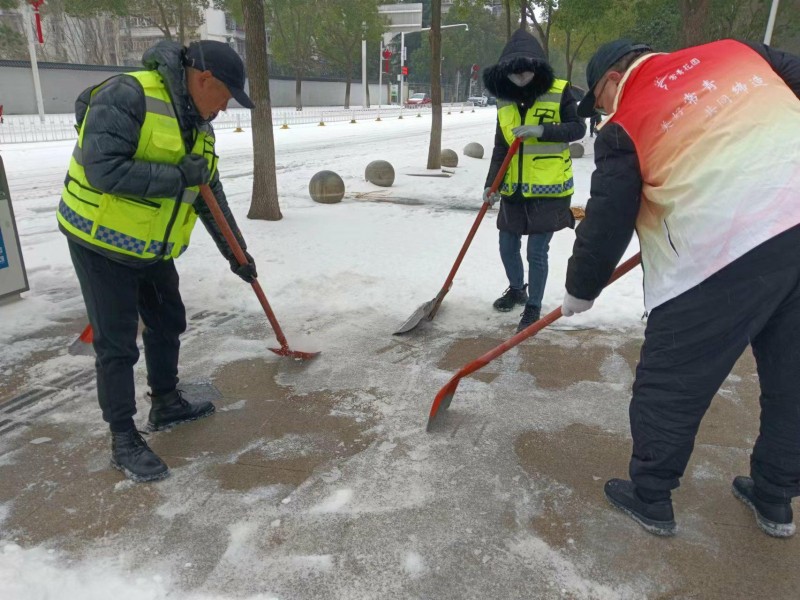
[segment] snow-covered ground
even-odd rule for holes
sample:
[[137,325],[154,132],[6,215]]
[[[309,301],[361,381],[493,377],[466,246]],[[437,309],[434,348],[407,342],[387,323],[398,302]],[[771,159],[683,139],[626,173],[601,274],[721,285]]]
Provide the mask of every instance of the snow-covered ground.
[[[251,133],[219,132],[217,144],[222,178],[228,199],[259,268],[260,278],[287,332],[309,327],[319,319],[337,321],[336,312],[377,311],[398,324],[439,290],[479,208],[494,135],[494,109],[484,108],[471,113],[444,115],[443,147],[456,149],[461,158],[452,178],[409,177],[410,173],[425,173],[430,117],[375,122],[335,123],[324,127],[301,125],[275,132],[279,191],[284,219],[278,222],[247,220],[252,170]],[[25,349],[9,343],[83,310],[63,236],[58,233],[54,214],[73,141],[5,145],[2,150],[31,286],[23,302],[2,307],[4,326],[0,332],[0,364],[11,364],[10,355],[18,358]],[[504,316],[484,309],[508,286],[497,251],[496,211],[490,211],[477,233],[437,322],[454,331],[514,320],[517,315]],[[198,224],[190,251],[177,262],[187,309],[254,310],[258,302],[226,268],[212,241]],[[572,318],[572,324],[624,328],[638,322],[643,312],[640,271],[633,272],[604,293],[589,313]],[[551,245],[549,278],[544,300],[545,311],[556,307],[562,298],[566,264],[575,237],[571,229],[555,233]],[[310,199],[307,185],[314,172],[331,169],[343,177],[347,192],[342,204],[318,205]],[[576,189],[573,205],[584,205],[593,166],[591,140],[587,137],[587,157],[574,161]],[[390,160],[397,175],[392,188],[381,188],[364,181],[365,165],[376,159]],[[480,142],[487,151],[482,161],[465,157],[460,151],[470,141]],[[314,343],[324,349],[331,333],[314,326]]]
[[[328,515],[372,514],[410,509],[432,501],[437,486],[420,471],[421,461],[440,469],[435,450],[448,442],[419,436],[434,391],[452,374],[438,369],[410,374],[395,364],[361,373],[365,359],[377,361],[376,350],[392,341],[391,330],[438,292],[480,205],[494,132],[494,108],[444,115],[443,147],[457,150],[460,164],[451,178],[410,177],[411,173],[424,173],[431,117],[296,126],[275,130],[282,222],[246,220],[252,176],[251,133],[219,132],[220,171],[228,198],[259,269],[260,279],[292,347],[324,351],[303,373],[283,377],[302,394],[324,389],[380,390],[396,387],[394,402],[407,397],[407,405],[378,401],[375,409],[381,413],[380,444],[356,459],[320,490],[309,486],[291,505],[282,507],[306,528],[321,524]],[[0,596],[3,600],[115,598],[119,600],[304,597],[286,591],[299,576],[335,572],[340,561],[322,548],[310,547],[290,559],[278,556],[264,567],[273,593],[259,593],[239,580],[239,569],[259,569],[248,561],[256,529],[267,525],[243,520],[230,526],[226,568],[218,573],[211,593],[182,592],[178,571],[166,572],[118,547],[96,549],[86,561],[54,547],[22,548],[9,539],[0,543]],[[63,236],[58,233],[54,213],[73,141],[2,146],[31,288],[22,301],[0,307],[0,377],[10,377],[18,366],[39,351],[70,342],[79,331],[70,331],[60,339],[34,334],[82,316],[84,309]],[[491,303],[507,286],[497,248],[496,211],[490,211],[478,233],[435,322],[439,350],[460,336],[511,336],[519,316],[491,311]],[[188,315],[208,310],[237,315],[268,338],[256,297],[230,271],[201,225],[196,228],[190,250],[177,262]],[[521,562],[532,561],[548,573],[566,598],[636,596],[636,586],[607,587],[589,580],[585,569],[550,549],[543,540],[531,535],[512,540],[503,552]],[[268,340],[243,339],[236,328],[205,329],[203,345],[187,343],[182,358],[183,376],[200,377],[238,359],[263,358]],[[587,314],[570,319],[567,323],[613,332],[640,330],[642,313],[641,272],[637,269],[609,288]],[[563,418],[551,413],[537,427],[560,426],[569,418],[594,422],[624,432],[625,380],[614,390],[620,399],[613,419],[600,407],[578,405],[598,392],[586,389],[573,394],[576,403],[563,405]],[[435,557],[426,554],[423,533],[411,527],[409,537],[384,541],[399,560],[396,579],[416,580],[432,570]],[[574,233],[567,229],[553,236],[544,310],[559,306]],[[333,206],[314,203],[308,195],[308,179],[323,168],[338,172],[348,189],[344,201]],[[393,188],[379,188],[364,181],[364,167],[373,159],[390,160],[397,174]],[[593,163],[591,139],[586,139],[587,158],[574,161],[577,206],[586,200]],[[463,402],[477,412],[484,411],[489,385],[474,381],[462,384]],[[95,406],[86,406],[62,419],[84,421],[94,437],[104,430]],[[47,361],[46,376],[68,371],[78,358],[60,355]],[[169,496],[165,513],[181,514],[179,488],[162,487]],[[480,161],[463,156],[461,149],[472,141],[482,143],[487,155]],[[339,581],[337,597],[376,597],[362,581],[361,596]],[[192,482],[177,469],[171,485]],[[509,411],[533,409],[519,401],[509,403]],[[137,385],[144,390],[142,360],[137,368]],[[0,541],[4,517],[11,507],[0,504]],[[502,422],[513,429],[516,417],[510,413]],[[531,382],[511,382],[510,388],[525,389]],[[542,494],[533,484],[519,494]],[[493,485],[461,479],[466,484],[489,488]],[[444,525],[434,536],[450,536]],[[276,508],[269,517],[284,518]]]

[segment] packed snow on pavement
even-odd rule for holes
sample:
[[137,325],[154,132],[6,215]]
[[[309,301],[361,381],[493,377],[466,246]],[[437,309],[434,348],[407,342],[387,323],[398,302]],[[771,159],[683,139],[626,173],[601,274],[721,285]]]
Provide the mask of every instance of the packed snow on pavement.
[[[302,589],[311,582],[332,581],[338,598],[403,597],[404,584],[434,575],[447,556],[431,550],[459,540],[475,545],[475,560],[491,567],[499,579],[521,578],[532,566],[548,583],[541,597],[609,598],[642,596],[648,582],[599,582],[589,563],[565,556],[531,533],[514,535],[495,556],[480,553],[481,526],[471,524],[467,489],[455,492],[453,522],[442,512],[435,530],[402,523],[407,512],[437,505],[443,483],[465,466],[476,474],[458,480],[476,495],[474,511],[491,512],[499,479],[520,489],[502,498],[530,517],[548,491],[546,482],[509,483],[521,472],[496,466],[511,451],[495,442],[477,453],[453,456],[451,435],[431,436],[422,431],[433,394],[453,373],[435,367],[384,363],[377,350],[392,342],[391,332],[421,304],[436,295],[479,209],[493,143],[496,111],[491,107],[444,116],[443,147],[457,150],[460,162],[451,178],[412,177],[425,171],[431,117],[275,129],[279,191],[284,219],[276,223],[246,219],[252,182],[251,133],[218,132],[217,148],[226,195],[258,266],[259,278],[293,348],[323,351],[314,362],[281,378],[299,394],[356,389],[377,415],[370,447],[303,484],[281,501],[281,490],[265,489],[260,500],[244,493],[226,513],[227,547],[206,583],[208,592],[184,589],[182,572],[193,568],[183,557],[149,557],[141,540],[90,543],[79,556],[55,545],[19,545],[2,524],[14,506],[0,504],[0,597],[9,600],[37,598],[83,599],[240,598],[314,598]],[[7,378],[39,352],[68,345],[80,331],[41,334],[71,319],[79,322],[85,312],[64,238],[57,230],[55,212],[73,141],[7,145],[2,150],[31,288],[20,301],[1,307],[0,377]],[[202,379],[225,365],[245,359],[263,359],[274,342],[252,291],[233,274],[202,227],[196,228],[190,250],[177,261],[188,316],[206,310],[236,315],[242,326],[213,328],[200,323],[184,345],[181,364],[183,380]],[[517,311],[501,315],[490,307],[507,285],[498,252],[495,209],[483,222],[434,324],[423,324],[427,352],[441,352],[461,337],[510,337],[519,318]],[[545,409],[542,396],[530,401],[530,378],[504,378],[508,414],[496,416],[495,430],[557,429],[576,419],[623,432],[627,429],[624,412],[630,381],[623,378],[609,392],[620,400],[613,412],[592,404],[599,390],[578,388],[563,406]],[[637,269],[606,290],[591,311],[560,323],[637,337],[642,333],[642,272]],[[553,235],[543,311],[559,307],[575,232],[566,229]],[[186,466],[155,488],[164,498],[159,514],[168,523],[200,508],[182,497],[182,487],[196,483],[196,466]],[[309,198],[308,181],[323,168],[340,173],[347,187],[343,203],[319,205]],[[499,402],[487,382],[463,381],[457,403],[475,414],[490,414]],[[50,415],[56,422],[85,425],[87,435],[102,439],[105,429],[92,397],[71,410]],[[391,161],[397,175],[392,188],[379,188],[364,181],[364,166],[376,158]],[[592,168],[592,140],[585,138],[587,157],[574,161],[577,206],[586,202]],[[304,540],[265,557],[256,540],[271,528],[287,528],[286,539]],[[60,353],[31,369],[49,377],[92,360]],[[331,524],[348,515],[371,523],[366,534],[349,536]],[[487,152],[481,161],[460,153],[468,142],[480,142]],[[338,538],[360,567],[346,568],[347,558],[328,549]],[[0,463],[15,460],[8,438],[0,443]],[[137,389],[146,390],[143,359],[136,369]],[[204,528],[203,515],[193,515],[189,526]],[[136,420],[147,417],[143,401]],[[513,351],[502,360],[518,361]],[[626,256],[638,251],[634,241]],[[240,335],[244,327],[257,334]]]

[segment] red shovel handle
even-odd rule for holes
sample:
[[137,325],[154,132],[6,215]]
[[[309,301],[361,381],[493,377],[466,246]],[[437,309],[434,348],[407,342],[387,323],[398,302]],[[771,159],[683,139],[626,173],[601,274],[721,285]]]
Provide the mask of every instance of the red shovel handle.
[[[561,306],[554,310],[498,346],[464,366],[457,372],[437,394],[431,407],[427,428],[429,432],[432,424],[440,410],[446,410],[449,406],[460,380],[480,369],[493,360],[554,322],[562,316]],[[606,285],[606,287],[636,267],[641,261],[641,254],[637,253],[616,268]]]
[[[216,223],[239,264],[243,266],[249,262],[230,226],[225,218],[213,193],[208,185],[204,184],[200,186],[200,192]],[[251,284],[282,348],[288,348],[288,343],[261,287],[255,278]]]
[[[471,243],[482,220],[490,205],[486,200],[482,206],[454,264],[443,286],[442,290],[449,290],[456,273]],[[506,156],[491,186],[487,195],[491,195],[496,193],[503,181],[508,166],[515,155],[522,141],[522,138],[516,138],[510,146]]]
[[[431,319],[434,317],[440,304],[452,285],[453,280],[474,237],[481,222],[490,206],[489,201],[484,201],[478,214],[458,255],[456,260],[451,269],[444,284],[436,298],[436,302],[427,318]],[[515,155],[522,141],[522,138],[516,138],[510,146],[506,156],[491,186],[487,195],[491,195],[497,192],[503,180],[509,164]]]

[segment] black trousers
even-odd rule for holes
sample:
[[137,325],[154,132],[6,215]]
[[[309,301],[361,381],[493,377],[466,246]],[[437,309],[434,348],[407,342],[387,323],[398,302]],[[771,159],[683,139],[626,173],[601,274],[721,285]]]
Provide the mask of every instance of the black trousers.
[[80,284],[94,336],[94,348],[96,353],[97,393],[104,420],[109,423],[120,422],[130,419],[136,412],[133,368],[139,357],[137,338],[139,315],[144,323],[143,337],[148,383],[153,394],[162,394],[174,390],[178,382],[179,337],[186,329],[185,309],[179,293],[179,278],[172,260],[158,262],[141,268],[126,266],[69,240],[69,250]]
[[751,475],[759,488],[772,495],[787,497],[800,496],[800,263],[797,231],[791,230],[753,250],[697,286],[656,308],[650,313],[635,379],[629,413],[633,442],[630,475],[636,486],[663,491],[677,488],[689,460],[700,423],[714,396],[745,349],[751,345],[756,362],[761,391],[760,431],[751,456]]

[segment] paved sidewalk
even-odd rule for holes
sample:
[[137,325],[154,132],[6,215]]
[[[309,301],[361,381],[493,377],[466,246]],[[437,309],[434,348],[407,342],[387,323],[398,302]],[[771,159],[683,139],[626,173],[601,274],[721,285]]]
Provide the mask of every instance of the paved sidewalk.
[[[133,485],[108,467],[109,441],[94,401],[91,359],[67,357],[55,349],[18,366],[0,394],[0,421],[12,418],[22,424],[0,435],[0,508],[6,507],[0,538],[26,546],[43,544],[79,559],[124,554],[133,573],[170,573],[177,588],[238,596],[265,592],[283,598],[796,598],[800,587],[800,539],[772,540],[757,530],[752,515],[729,493],[732,477],[748,471],[748,451],[758,432],[758,387],[752,355],[743,356],[711,406],[683,485],[674,496],[679,533],[673,540],[653,537],[606,504],[601,491],[606,478],[626,475],[630,444],[626,410],[641,332],[546,331],[462,382],[450,409],[429,435],[423,431],[434,392],[461,366],[503,340],[501,331],[493,336],[445,333],[434,326],[406,338],[376,337],[373,330],[355,333],[345,365],[336,360],[340,349],[329,349],[309,365],[279,358],[264,350],[263,358],[236,359],[210,370],[202,358],[210,340],[190,334],[182,357],[184,377],[204,384],[190,389],[217,397],[215,416],[148,437],[153,447],[171,465],[172,477],[153,485]],[[251,342],[263,337],[263,327],[232,321]],[[47,360],[60,367],[57,382],[40,375]],[[148,404],[142,399],[138,419],[145,421]]]

